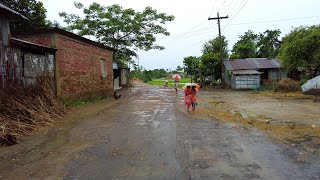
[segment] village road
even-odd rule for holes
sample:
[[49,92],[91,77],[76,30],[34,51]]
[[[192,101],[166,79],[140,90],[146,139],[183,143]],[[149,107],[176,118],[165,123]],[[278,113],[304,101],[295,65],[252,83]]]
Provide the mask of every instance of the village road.
[[204,116],[197,116],[197,112],[186,112],[183,105],[183,96],[182,92],[175,94],[173,89],[164,88],[142,84],[138,84],[131,91],[128,97],[112,107],[105,109],[94,116],[79,122],[65,135],[67,140],[63,146],[50,150],[48,154],[36,160],[23,164],[18,164],[8,172],[2,171],[1,177],[5,179],[45,179],[163,179],[318,179],[320,175],[318,169],[296,163],[284,152],[284,147],[273,142],[256,130],[235,129],[232,125]]

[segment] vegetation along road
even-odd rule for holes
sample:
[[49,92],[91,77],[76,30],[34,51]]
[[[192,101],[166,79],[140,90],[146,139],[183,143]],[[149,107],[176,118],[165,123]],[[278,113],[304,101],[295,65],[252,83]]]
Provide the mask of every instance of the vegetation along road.
[[183,103],[183,92],[181,91],[176,95],[173,88],[165,88],[139,83],[130,92],[124,93],[119,101],[108,102],[104,101],[83,107],[72,115],[54,126],[40,130],[17,145],[8,147],[1,147],[0,170],[1,179],[139,179],[320,179],[319,156],[315,151],[302,161],[302,155],[308,153],[295,146],[288,146],[269,137],[259,128],[248,128],[243,125],[217,120],[214,113],[208,113],[209,106],[205,99],[215,99],[208,91],[203,90],[199,92],[199,108],[194,112],[186,112]]

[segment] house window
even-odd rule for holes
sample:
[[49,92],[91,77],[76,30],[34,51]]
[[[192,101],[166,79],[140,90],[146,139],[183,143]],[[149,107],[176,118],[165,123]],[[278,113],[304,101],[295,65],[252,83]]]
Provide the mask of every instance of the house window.
[[102,78],[106,78],[107,77],[107,73],[106,60],[102,58],[100,59],[101,69]]

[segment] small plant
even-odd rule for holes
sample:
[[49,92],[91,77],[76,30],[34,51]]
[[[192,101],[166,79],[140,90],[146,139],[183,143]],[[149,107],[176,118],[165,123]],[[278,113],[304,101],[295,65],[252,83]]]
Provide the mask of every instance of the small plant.
[[305,79],[302,79],[298,82],[300,86],[301,86],[307,82],[309,80]]
[[84,105],[93,103],[101,101],[105,99],[105,97],[101,96],[96,96],[92,97],[84,99],[79,99],[71,101],[65,102],[65,105],[68,107],[72,108],[79,107]]

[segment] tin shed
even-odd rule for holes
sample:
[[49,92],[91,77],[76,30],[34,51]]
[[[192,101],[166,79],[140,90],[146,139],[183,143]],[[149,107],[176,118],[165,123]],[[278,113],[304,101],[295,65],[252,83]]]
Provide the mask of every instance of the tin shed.
[[262,73],[255,70],[235,70],[237,71],[232,71],[232,82],[231,87],[234,89],[259,89],[260,87],[260,74]]
[[[237,87],[233,85],[237,83],[233,81],[236,80],[232,77],[235,76],[239,76],[241,75],[241,79],[243,79],[244,74],[242,73],[247,73],[246,76],[250,76],[254,77],[255,76],[259,76],[259,85],[261,82],[264,83],[275,81],[278,81],[282,79],[287,77],[287,72],[282,69],[281,66],[279,59],[274,58],[270,59],[264,58],[248,58],[246,59],[234,59],[226,60],[222,63],[224,63],[224,78],[225,82],[233,88]],[[248,83],[248,87],[252,87],[249,85]],[[240,71],[241,73],[240,75],[239,73]],[[253,87],[256,88],[256,86]],[[258,72],[259,74],[256,73]]]

